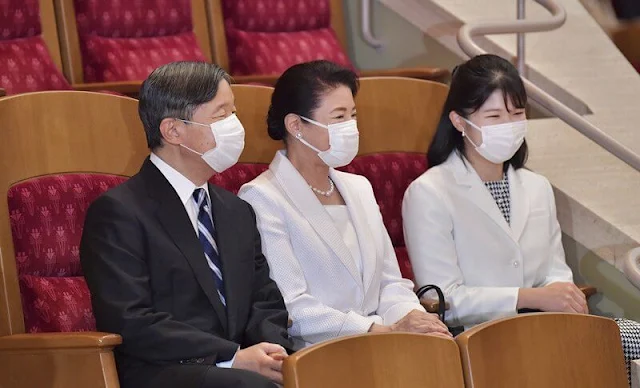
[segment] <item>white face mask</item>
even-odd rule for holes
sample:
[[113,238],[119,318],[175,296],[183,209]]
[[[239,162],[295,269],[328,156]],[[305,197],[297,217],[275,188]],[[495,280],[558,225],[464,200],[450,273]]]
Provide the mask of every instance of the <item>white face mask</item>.
[[317,152],[321,160],[330,167],[336,168],[344,166],[348,164],[354,159],[358,152],[359,140],[359,134],[356,120],[351,120],[333,124],[325,125],[302,116],[299,116],[304,120],[310,123],[328,130],[329,138],[329,149],[325,151],[321,151],[303,139],[299,131],[295,138],[311,149]]
[[203,153],[198,152],[182,144],[181,146],[201,156],[204,161],[216,172],[221,173],[232,166],[236,164],[244,148],[244,140],[245,134],[244,127],[235,114],[233,114],[226,118],[208,125],[184,120],[180,120],[188,123],[203,126],[210,127],[216,144],[215,148]]
[[479,127],[467,119],[461,118],[467,123],[481,132],[482,138],[482,144],[479,146],[475,145],[471,139],[463,132],[463,136],[466,136],[479,154],[489,161],[496,164],[504,163],[513,157],[523,143],[527,130],[527,120],[487,126]]

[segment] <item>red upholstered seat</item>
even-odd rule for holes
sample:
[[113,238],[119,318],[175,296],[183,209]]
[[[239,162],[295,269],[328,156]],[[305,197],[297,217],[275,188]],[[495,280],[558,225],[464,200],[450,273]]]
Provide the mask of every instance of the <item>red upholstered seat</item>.
[[396,252],[397,257],[403,277],[410,279],[414,279],[404,240],[402,218],[402,202],[404,194],[409,184],[426,171],[427,167],[425,155],[416,153],[382,153],[378,154],[359,156],[355,158],[353,162],[340,170],[365,176],[371,183],[385,224]]
[[198,43],[193,30],[192,19],[191,0],[137,0],[133,1],[115,0],[74,0],[79,39],[83,62],[85,82],[137,81],[145,79],[153,69],[166,63],[183,60],[196,61],[207,61]]
[[239,163],[220,174],[216,174],[210,179],[210,183],[214,184],[227,190],[237,194],[242,185],[254,179],[268,169],[269,165],[260,163]]
[[331,27],[331,13],[329,0],[222,0],[231,73],[235,75],[268,74],[279,74],[294,64],[319,59],[327,59],[352,69],[354,68],[340,44],[335,33]]
[[0,4],[0,87],[4,88],[7,94],[12,94],[48,90],[68,90],[70,86],[57,67],[51,57],[43,40],[39,14],[39,0],[2,0]]
[[60,174],[32,178],[13,185],[8,192],[8,206],[24,315],[26,332],[48,332],[95,331],[95,322],[92,312],[89,291],[83,277],[79,259],[79,247],[86,210],[91,202],[105,191],[125,181],[124,177],[101,174]]

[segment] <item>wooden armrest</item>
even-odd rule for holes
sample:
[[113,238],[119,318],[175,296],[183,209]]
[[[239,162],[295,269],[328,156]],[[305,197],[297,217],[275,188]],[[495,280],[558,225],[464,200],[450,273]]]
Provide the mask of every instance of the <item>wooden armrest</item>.
[[291,318],[288,318],[287,327],[290,328],[292,327],[292,324],[293,322]]
[[393,76],[400,77],[413,78],[425,80],[440,81],[444,81],[450,74],[449,70],[438,68],[428,68],[404,68],[392,69],[370,70],[364,70],[360,71],[360,77],[377,77],[384,76],[388,77]]
[[100,332],[75,332],[71,333],[46,333],[18,334],[0,337],[0,352],[4,350],[22,350],[45,349],[95,348],[112,348],[122,343],[122,339],[120,335]]
[[2,97],[6,95],[6,91],[2,88],[0,88],[0,97]]
[[583,293],[587,299],[591,297],[593,295],[597,293],[597,289],[595,287],[586,285],[581,285],[583,286],[578,286],[578,287]]
[[[439,301],[436,299],[425,298],[421,298],[420,301],[421,305],[430,313],[438,313],[439,305]],[[445,310],[449,310],[449,303],[445,301]]]
[[253,83],[262,84],[266,86],[274,86],[280,75],[238,75],[236,76],[232,75],[232,79],[235,84],[244,84]]
[[83,83],[73,84],[72,86],[74,90],[95,92],[110,91],[130,96],[138,96],[142,81],[120,81],[118,82],[87,83]]

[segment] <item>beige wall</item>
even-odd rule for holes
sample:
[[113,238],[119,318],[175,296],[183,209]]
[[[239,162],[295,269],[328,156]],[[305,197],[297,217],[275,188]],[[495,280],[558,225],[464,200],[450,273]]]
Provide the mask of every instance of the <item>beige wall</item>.
[[362,38],[360,21],[361,5],[361,0],[344,0],[346,25],[349,38],[349,52],[350,56],[358,68],[365,69],[380,69],[400,67],[412,67],[421,66],[453,68],[460,60],[447,49],[436,41],[424,35],[419,29],[408,22],[400,16],[377,1],[373,1],[372,12],[373,16],[372,29],[374,35],[385,42],[384,47],[379,51],[368,46]]

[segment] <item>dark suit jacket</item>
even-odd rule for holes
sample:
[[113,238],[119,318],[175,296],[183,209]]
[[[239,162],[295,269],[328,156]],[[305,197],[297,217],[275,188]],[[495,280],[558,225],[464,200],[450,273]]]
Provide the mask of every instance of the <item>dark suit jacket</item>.
[[203,250],[183,205],[174,189],[158,169],[147,159],[138,174],[123,184],[107,192],[91,204],[86,217],[80,250],[81,263],[92,297],[92,302],[98,330],[121,334],[124,343],[115,350],[120,374],[130,367],[184,363],[213,364],[231,359],[239,346],[244,348],[264,341],[280,344],[286,348],[291,347],[286,327],[288,317],[283,299],[276,285],[269,277],[269,268],[261,249],[260,235],[256,227],[255,214],[249,204],[223,189],[209,185],[217,243],[222,263],[227,305],[226,310],[219,298],[211,269],[207,265]]

